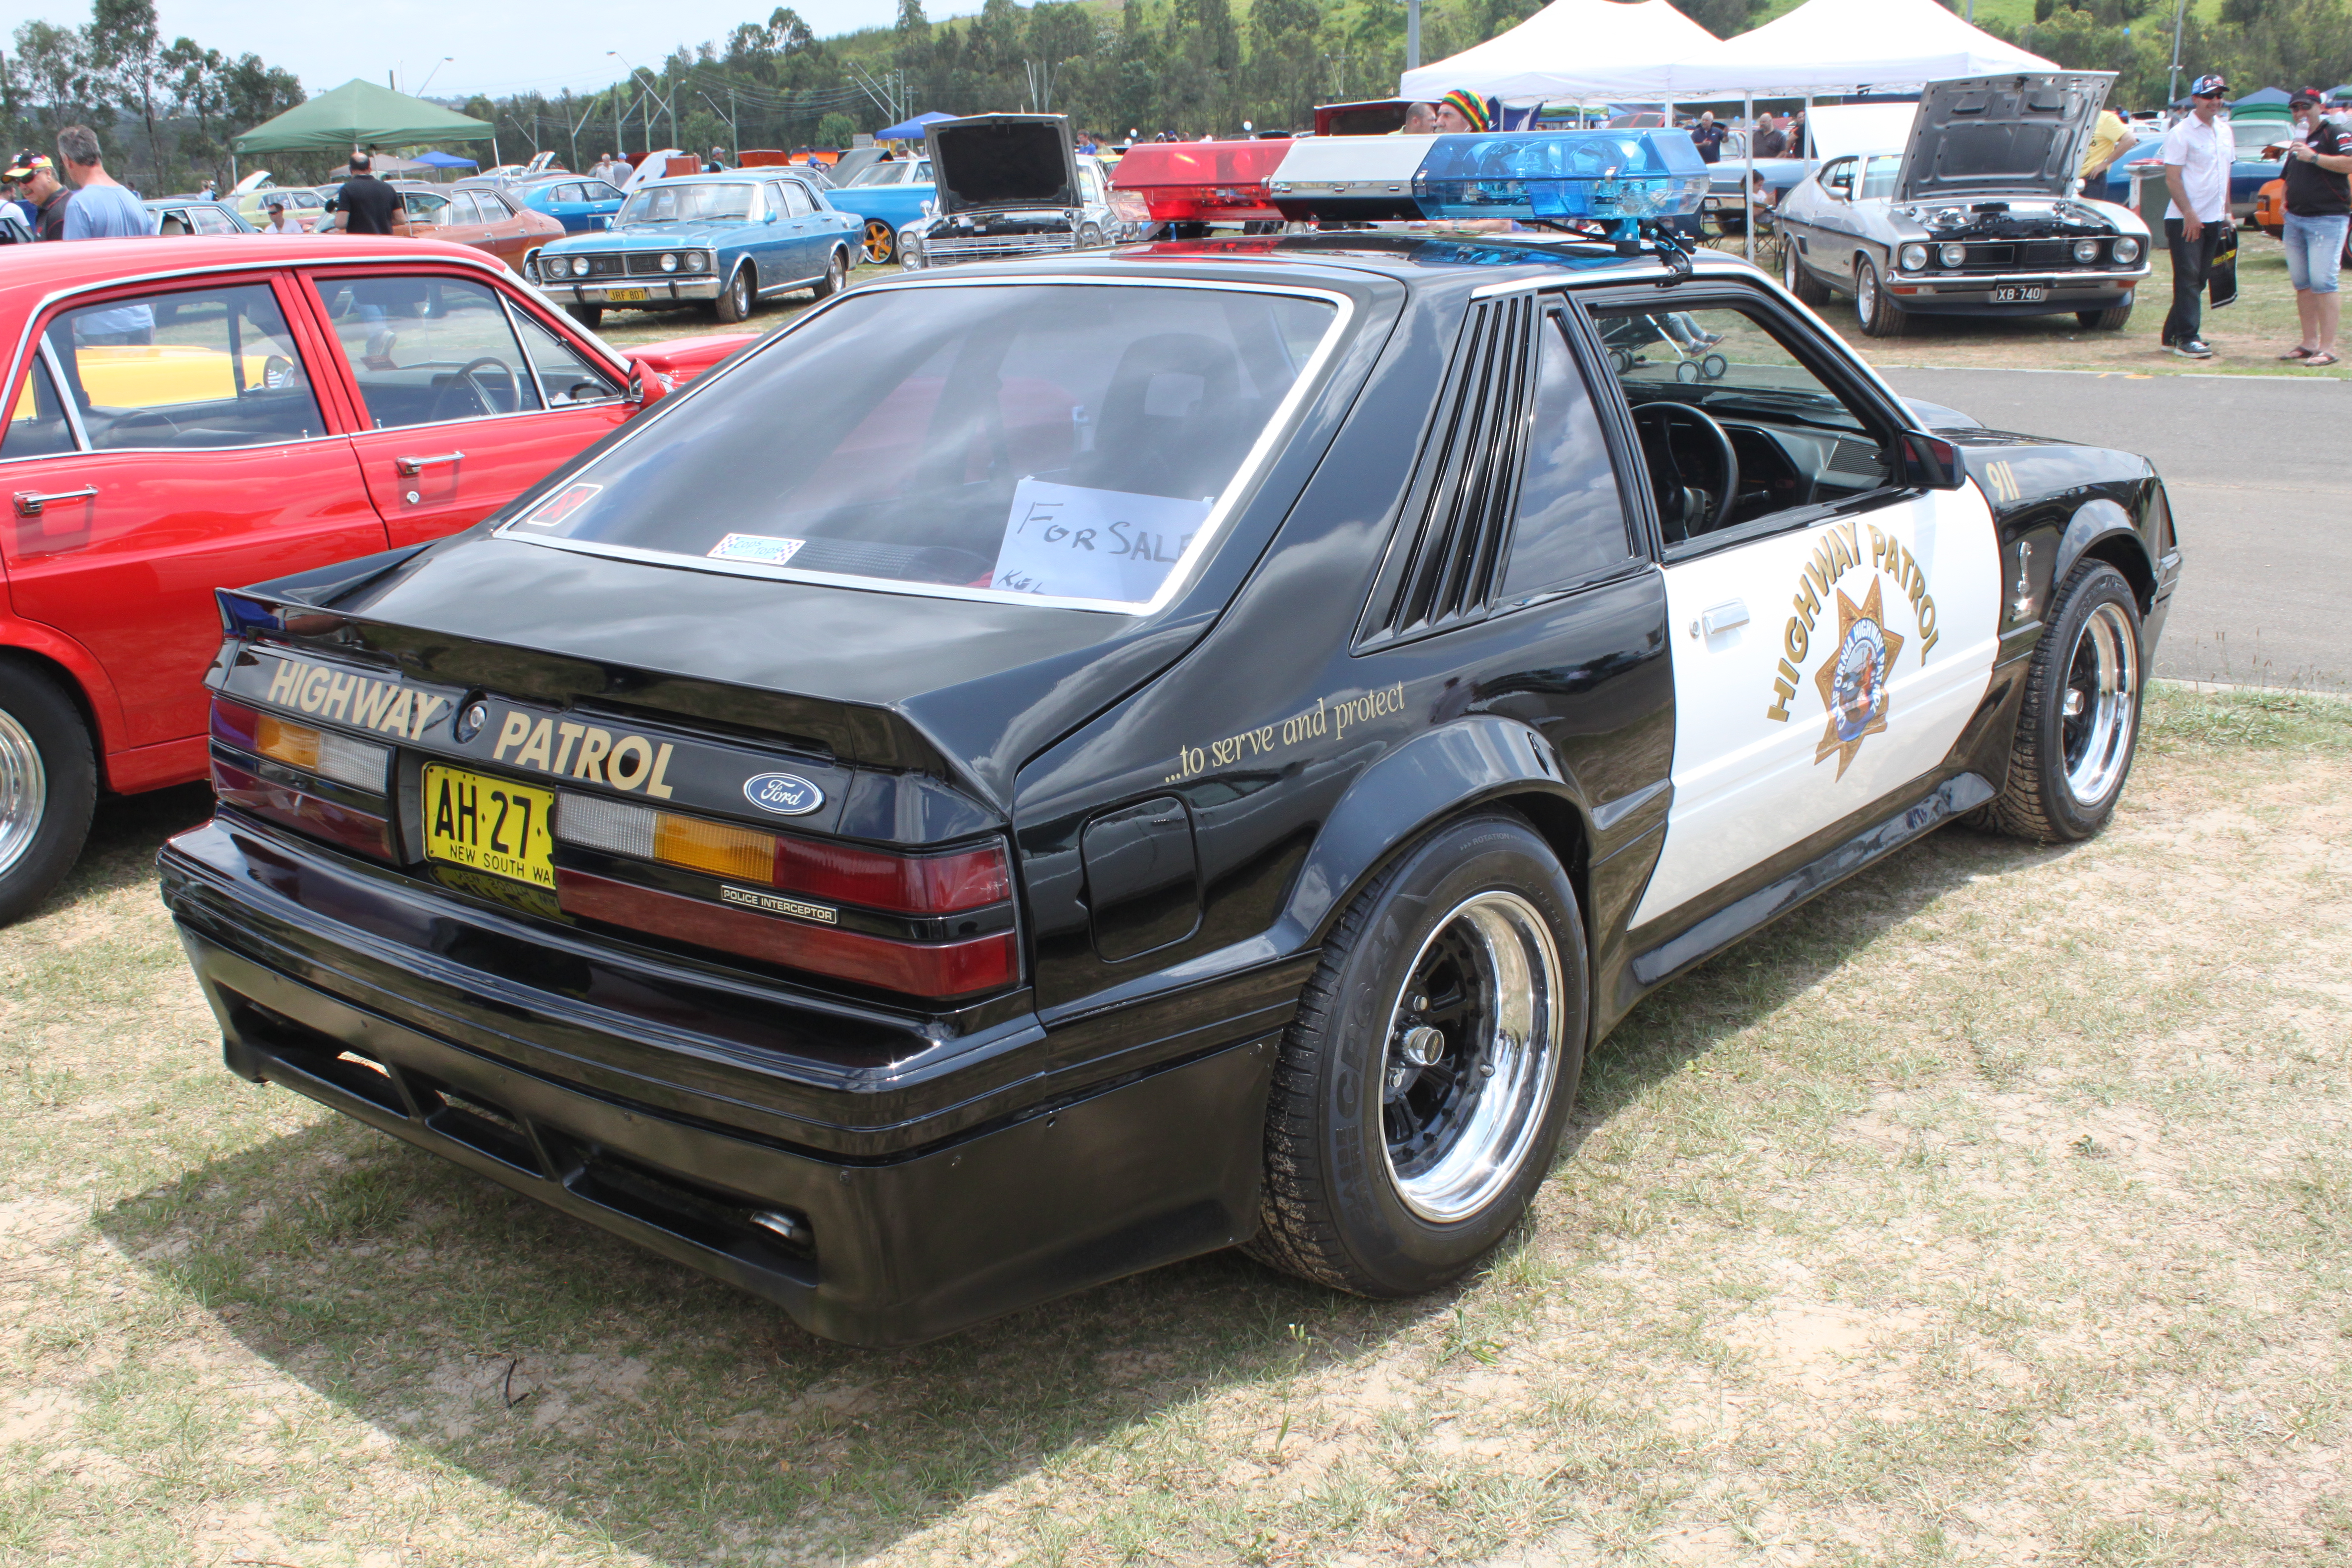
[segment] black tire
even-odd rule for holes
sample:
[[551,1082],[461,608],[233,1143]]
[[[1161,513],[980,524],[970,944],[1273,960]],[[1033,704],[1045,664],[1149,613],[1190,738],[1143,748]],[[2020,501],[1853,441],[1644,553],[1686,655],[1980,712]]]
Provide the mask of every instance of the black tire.
[[1802,261],[1795,238],[1784,234],[1781,238],[1783,282],[1789,292],[1809,306],[1818,307],[1827,304],[1831,300],[1832,290],[1815,278]]
[[604,307],[599,304],[568,303],[562,307],[566,313],[582,325],[592,330],[598,326],[604,316]]
[[0,926],[9,923],[35,908],[70,870],[87,837],[97,795],[97,769],[89,734],[73,701],[48,675],[21,660],[0,656]]
[[1867,257],[1857,258],[1854,272],[1857,313],[1864,333],[1874,337],[1892,338],[1903,336],[1909,323],[1906,314],[1892,303],[1880,281],[1874,264]]
[[2129,321],[2133,309],[2131,302],[2097,310],[2076,311],[2078,322],[2085,330],[2110,331],[2121,331]]
[[879,219],[866,219],[863,230],[863,259],[871,265],[886,265],[896,258],[898,247],[897,235],[887,223]]
[[738,267],[715,301],[717,318],[723,322],[735,323],[748,319],[757,308],[756,276],[751,263],[747,261]]
[[850,263],[845,248],[837,247],[829,253],[825,274],[812,287],[812,299],[820,301],[829,298],[845,287]]
[[[1549,1167],[1580,1075],[1589,1017],[1587,951],[1575,892],[1547,844],[1522,817],[1500,812],[1466,818],[1432,831],[1353,900],[1335,926],[1276,1060],[1267,1113],[1261,1228],[1247,1249],[1270,1266],[1334,1288],[1377,1298],[1433,1290],[1465,1273],[1517,1224]],[[1449,1002],[1454,996],[1496,998],[1504,986],[1454,984],[1476,969],[1448,955],[1516,948],[1536,976],[1549,969],[1551,996],[1525,1009]],[[1496,1142],[1463,1120],[1485,1092],[1504,1094],[1509,1110]],[[1488,919],[1510,934],[1499,944],[1456,943],[1457,932],[1481,931]],[[1541,1052],[1521,1048],[1512,1020],[1548,1041]],[[1449,1170],[1479,1173],[1467,1191],[1444,1185]],[[1543,987],[1534,979],[1516,996],[1530,1002]],[[1491,1167],[1469,1158],[1486,1145]]]
[[2016,733],[2002,791],[1976,816],[1979,826],[2039,843],[2078,841],[2095,835],[2110,820],[2136,754],[2144,680],[2139,606],[2129,584],[2114,566],[2090,559],[2074,567],[2057,596],[2058,608],[2032,658]]

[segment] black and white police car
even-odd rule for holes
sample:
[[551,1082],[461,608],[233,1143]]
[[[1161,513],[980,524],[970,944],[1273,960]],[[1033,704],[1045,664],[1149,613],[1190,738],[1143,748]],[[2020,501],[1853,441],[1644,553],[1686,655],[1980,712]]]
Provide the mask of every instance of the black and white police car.
[[1931,431],[1807,310],[1752,268],[1633,237],[1643,219],[1693,211],[1706,183],[1685,136],[1378,138],[1433,172],[1412,185],[1428,216],[1514,216],[1566,233],[1335,234],[1177,244],[907,276],[845,294],[672,397],[467,535],[222,596],[228,636],[212,675],[217,816],[163,852],[163,889],[238,1074],[294,1089],[562,1210],[770,1298],[814,1332],[874,1345],[914,1342],[1097,1281],[1234,1244],[1316,1281],[1377,1296],[1424,1291],[1461,1274],[1517,1220],[1550,1162],[1587,1054],[1641,996],[1874,861],[1958,817],[2056,841],[2097,832],[2126,782],[2146,668],[2180,566],[2162,483],[2142,458],[1975,428]]

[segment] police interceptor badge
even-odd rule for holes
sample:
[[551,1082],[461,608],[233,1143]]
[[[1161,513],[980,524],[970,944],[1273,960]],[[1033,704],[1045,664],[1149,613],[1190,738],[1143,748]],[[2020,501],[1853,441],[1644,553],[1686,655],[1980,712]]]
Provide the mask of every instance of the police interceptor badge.
[[754,806],[775,815],[793,816],[803,816],[817,810],[824,803],[824,794],[816,784],[798,775],[782,773],[767,773],[751,777],[743,785],[743,795]]

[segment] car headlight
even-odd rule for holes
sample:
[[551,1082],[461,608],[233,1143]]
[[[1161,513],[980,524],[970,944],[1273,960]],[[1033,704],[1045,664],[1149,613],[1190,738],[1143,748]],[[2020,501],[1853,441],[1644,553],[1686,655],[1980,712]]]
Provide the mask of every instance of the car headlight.
[[2113,242],[2112,259],[2118,264],[2128,264],[2137,260],[2141,253],[2141,245],[2135,237],[2119,237]]
[[1925,268],[1928,262],[1928,249],[1924,244],[1906,244],[1901,249],[1899,258],[1900,267],[1906,270],[1920,270]]
[[2089,264],[2098,260],[2099,247],[2096,241],[2085,239],[2077,241],[2073,247],[2074,258],[2079,263]]
[[572,274],[576,277],[584,277],[590,272],[590,261],[585,256],[573,258],[570,263]]
[[1958,244],[1945,244],[1939,247],[1938,256],[1942,265],[1947,268],[1958,268],[1963,264],[1966,255],[1966,247]]
[[674,273],[678,269],[679,258],[676,253],[664,253],[659,259],[659,266],[665,273]]
[[709,258],[705,253],[689,253],[685,258],[685,269],[690,272],[698,272],[707,268]]

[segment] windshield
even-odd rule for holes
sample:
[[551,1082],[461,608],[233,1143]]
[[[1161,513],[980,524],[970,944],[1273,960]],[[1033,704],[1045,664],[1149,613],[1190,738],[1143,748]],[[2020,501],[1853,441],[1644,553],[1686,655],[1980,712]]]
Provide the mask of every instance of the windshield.
[[760,574],[824,574],[1017,594],[1138,609],[1147,604],[1213,535],[1228,485],[1332,331],[1339,311],[1326,300],[1237,288],[1040,284],[864,290],[817,314],[726,375],[722,395],[687,399],[654,416],[660,430],[618,445],[509,528],[518,535],[604,543]]
[[621,226],[748,220],[756,191],[751,184],[650,184],[630,197],[616,220]]
[[2295,139],[2295,129],[2292,122],[2272,121],[2233,122],[2231,129],[2237,158],[2249,160],[2258,159],[2264,147],[2282,143]]
[[895,161],[872,165],[852,176],[848,183],[850,187],[885,186],[910,183],[930,183],[931,175],[929,162]]

